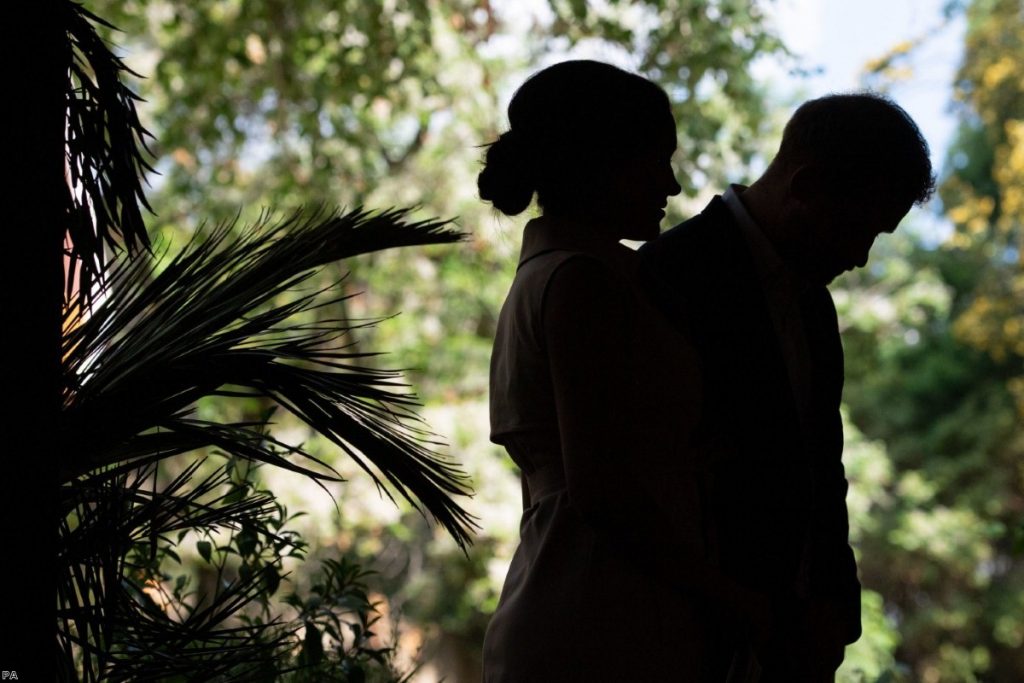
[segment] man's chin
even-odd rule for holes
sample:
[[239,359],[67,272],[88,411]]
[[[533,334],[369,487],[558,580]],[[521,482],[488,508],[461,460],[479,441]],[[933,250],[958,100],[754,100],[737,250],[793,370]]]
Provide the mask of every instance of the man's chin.
[[827,282],[824,284],[831,284],[835,280],[846,274],[857,270],[857,266],[852,266],[848,267],[845,267],[841,269],[837,269],[833,270],[831,274],[827,278]]
[[818,279],[816,283],[822,286],[830,286],[838,278],[841,273],[837,274],[828,275]]
[[831,284],[838,278],[851,269],[839,264],[825,262],[823,258],[821,261],[813,264],[806,276],[809,281],[820,286],[826,286]]
[[815,268],[808,268],[804,269],[794,269],[798,276],[808,283],[817,286],[828,286],[841,274],[834,271],[826,271]]

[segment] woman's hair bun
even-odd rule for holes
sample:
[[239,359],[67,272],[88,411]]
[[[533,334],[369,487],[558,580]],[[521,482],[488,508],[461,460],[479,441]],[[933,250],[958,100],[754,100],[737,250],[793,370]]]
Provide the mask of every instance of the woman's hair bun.
[[514,216],[525,210],[531,204],[535,188],[525,149],[512,132],[508,131],[500,136],[495,142],[489,145],[485,157],[485,166],[478,176],[478,189],[481,199],[491,202],[494,207],[508,216]]

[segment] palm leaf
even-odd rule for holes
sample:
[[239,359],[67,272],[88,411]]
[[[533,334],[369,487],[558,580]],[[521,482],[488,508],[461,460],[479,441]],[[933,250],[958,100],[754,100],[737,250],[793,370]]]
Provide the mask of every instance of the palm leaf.
[[66,146],[68,177],[66,245],[70,258],[71,276],[67,278],[67,298],[72,297],[77,273],[80,278],[79,289],[88,298],[94,280],[103,276],[106,250],[126,250],[130,256],[150,247],[141,207],[149,208],[142,185],[145,172],[153,170],[146,159],[151,156],[145,140],[150,135],[140,122],[135,105],[139,98],[121,81],[124,74],[134,74],[109,48],[97,33],[94,24],[113,27],[75,2],[62,0],[53,6],[63,22],[71,49],[68,53],[66,100],[67,119]]
[[266,420],[217,423],[195,416],[200,399],[255,397],[293,413],[355,460],[390,498],[396,493],[439,521],[464,548],[473,520],[453,499],[469,493],[466,477],[458,467],[432,449],[437,444],[415,413],[417,402],[396,373],[367,366],[369,353],[355,351],[350,334],[361,324],[344,319],[304,323],[313,310],[345,299],[329,290],[300,291],[325,263],[393,247],[451,242],[461,237],[437,221],[410,222],[406,211],[331,213],[306,210],[276,222],[267,217],[240,232],[231,223],[198,232],[188,246],[161,268],[152,259],[106,259],[110,256],[152,253],[142,215],[148,136],[135,111],[136,96],[120,80],[129,71],[98,36],[94,25],[113,27],[70,0],[55,5],[68,37],[66,246],[71,265],[66,287],[63,350],[63,410],[59,433],[60,506],[58,573],[58,651],[62,680],[265,680],[294,636],[294,627],[241,617],[247,604],[266,599],[279,577],[273,563],[238,577],[194,607],[175,600],[176,618],[147,596],[148,582],[161,579],[160,563],[189,531],[211,534],[221,530],[257,529],[277,550],[291,542],[269,527],[273,494],[228,486],[229,464],[196,482],[199,461],[158,489],[158,464],[176,455],[202,449],[302,473],[319,482],[339,478],[336,471],[300,447],[283,443],[266,432]]
[[93,473],[61,488],[68,513],[61,523],[58,562],[58,642],[64,661],[74,661],[77,649],[84,681],[167,680],[167,676],[180,675],[192,681],[219,680],[253,680],[251,673],[267,668],[281,652],[292,634],[276,622],[238,625],[230,621],[262,591],[270,568],[232,581],[198,607],[179,604],[175,619],[148,596],[149,582],[160,575],[152,563],[132,563],[130,550],[156,551],[158,541],[169,548],[168,536],[177,531],[198,530],[210,533],[253,525],[273,540],[275,534],[259,523],[272,512],[273,498],[269,493],[252,491],[238,498],[225,488],[230,473],[226,465],[197,482],[193,481],[202,461],[196,462],[158,491],[155,465],[111,477],[103,473]]
[[147,464],[176,453],[212,446],[243,459],[279,466],[321,480],[339,479],[336,471],[300,447],[291,447],[263,435],[257,425],[238,423],[216,424],[194,418],[190,412],[202,397],[259,396],[293,413],[355,460],[390,498],[395,492],[440,522],[462,547],[468,542],[472,519],[451,497],[468,494],[466,477],[456,465],[431,449],[436,444],[415,412],[417,398],[406,390],[399,373],[366,366],[367,353],[351,349],[352,324],[342,320],[289,326],[295,316],[346,297],[314,290],[291,295],[327,262],[393,247],[451,242],[462,237],[438,221],[409,222],[406,211],[367,212],[359,210],[348,213],[298,212],[276,223],[268,218],[239,231],[231,223],[197,233],[188,246],[161,270],[143,259],[113,265],[100,303],[89,310],[82,299],[68,306],[64,347],[64,411],[60,471],[65,483],[99,468]]

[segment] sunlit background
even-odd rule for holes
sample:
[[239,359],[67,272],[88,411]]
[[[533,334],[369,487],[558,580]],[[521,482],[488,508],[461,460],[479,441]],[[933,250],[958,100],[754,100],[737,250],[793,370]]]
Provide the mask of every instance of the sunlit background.
[[[347,271],[345,316],[385,319],[359,336],[359,348],[388,352],[373,362],[401,369],[424,404],[422,416],[472,478],[475,496],[464,504],[478,519],[479,531],[468,555],[407,505],[395,505],[357,468],[302,425],[280,420],[275,427],[284,440],[307,443],[350,479],[326,492],[298,476],[257,473],[291,513],[306,513],[288,523],[311,545],[307,561],[294,561],[277,597],[309,588],[321,559],[345,557],[376,573],[365,579],[382,615],[375,629],[381,645],[398,647],[396,661],[416,682],[480,680],[480,644],[515,544],[521,503],[517,472],[487,437],[487,367],[496,314],[510,283],[524,218],[502,219],[475,197],[481,147],[505,129],[505,107],[516,85],[541,66],[579,55],[603,59],[647,74],[667,88],[676,107],[680,144],[675,163],[685,194],[672,201],[666,227],[691,215],[727,183],[750,181],[771,157],[787,115],[805,98],[866,87],[887,92],[910,112],[930,143],[941,190],[930,204],[911,213],[895,235],[877,244],[869,266],[833,285],[847,357],[845,462],[851,485],[848,502],[863,581],[864,636],[848,650],[840,681],[1024,681],[1024,255],[1024,12],[1019,0],[776,0],[647,0],[643,2],[364,0],[258,1],[94,0],[86,6],[122,29],[112,36],[130,66],[146,78],[132,84],[144,98],[140,111],[153,136],[158,176],[150,177],[151,234],[174,249],[201,223],[313,204],[417,207],[417,215],[450,218],[469,235],[464,244],[383,253],[346,263],[323,275],[324,283]],[[204,572],[201,553],[186,542],[176,572]],[[215,415],[221,406],[210,402],[199,409]]]

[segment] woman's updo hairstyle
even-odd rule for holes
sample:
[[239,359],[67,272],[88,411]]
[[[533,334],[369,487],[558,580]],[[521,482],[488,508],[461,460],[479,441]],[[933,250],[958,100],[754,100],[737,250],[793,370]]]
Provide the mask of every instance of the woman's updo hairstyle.
[[517,215],[529,206],[536,188],[525,149],[526,145],[520,142],[510,130],[504,133],[494,142],[489,145],[485,157],[485,167],[478,176],[478,189],[481,198],[491,202],[496,209],[509,216]]
[[616,165],[629,156],[662,145],[670,152],[675,146],[675,129],[668,97],[659,86],[641,77],[605,63],[588,60],[577,60],[556,64],[533,75],[516,91],[509,105],[508,114],[510,129],[489,145],[485,157],[485,166],[477,178],[480,197],[508,216],[516,215],[527,209],[536,191],[539,204],[548,212],[571,213],[574,209],[600,200],[606,182]]

